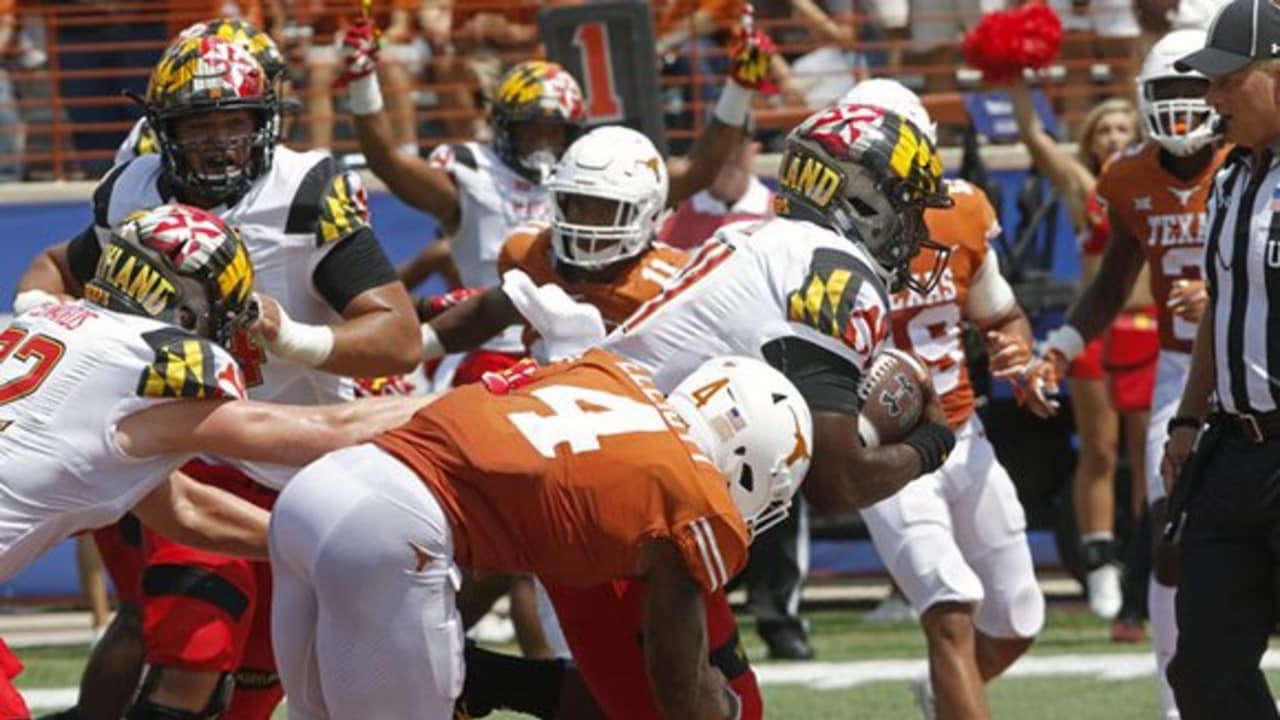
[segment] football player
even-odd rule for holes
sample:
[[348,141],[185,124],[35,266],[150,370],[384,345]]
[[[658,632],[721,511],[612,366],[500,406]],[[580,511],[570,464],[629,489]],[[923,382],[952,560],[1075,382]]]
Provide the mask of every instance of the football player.
[[[132,515],[126,515],[121,523],[95,531],[93,538],[116,590],[119,606],[114,624],[92,652],[81,681],[80,716],[83,720],[116,720],[138,679],[144,650],[141,643],[141,576],[143,561],[141,555],[142,531]],[[280,111],[274,119],[277,137],[283,137],[283,128],[287,64],[283,55],[271,37],[243,19],[225,17],[191,24],[179,34],[180,38],[211,36],[234,42],[257,59],[264,71],[268,89],[277,99]],[[155,132],[144,114],[135,124],[116,152],[115,165],[125,164],[140,155],[158,153],[160,148]]]
[[[656,148],[644,134],[618,125],[593,129],[572,143],[561,158],[549,184],[553,211],[550,223],[524,227],[505,242],[499,260],[499,271],[519,270],[535,284],[553,283],[599,310],[605,327],[613,328],[658,292],[688,259],[682,251],[654,242],[659,214],[666,205],[668,172]],[[635,641],[640,636],[644,590],[619,581],[583,590],[547,581],[559,622],[573,656],[596,699],[614,717],[653,717],[657,711],[649,685],[636,680],[644,673],[643,648]],[[509,281],[444,312],[423,326],[426,359],[475,347],[512,324],[524,321],[515,299],[530,283]],[[736,622],[723,592],[705,596],[710,657],[742,701],[742,718],[760,718],[764,710],[754,674],[741,655]],[[533,712],[539,708],[538,693],[514,673],[505,681],[473,676],[464,697],[470,714],[495,706]],[[536,342],[536,333],[528,328],[525,338]]]
[[[1208,296],[1202,278],[1204,227],[1212,179],[1229,151],[1219,143],[1214,126],[1217,117],[1205,100],[1210,80],[1196,71],[1180,72],[1173,65],[1177,59],[1205,45],[1205,31],[1181,30],[1167,34],[1152,47],[1139,72],[1138,100],[1147,139],[1108,164],[1098,182],[1098,194],[1106,204],[1113,233],[1099,272],[1069,311],[1064,325],[1049,334],[1040,356],[1027,373],[1035,410],[1042,415],[1053,411],[1046,393],[1054,391],[1067,363],[1079,353],[1084,343],[1099,335],[1114,320],[1145,264],[1149,270],[1151,292],[1157,303],[1160,350],[1150,421],[1146,437],[1146,488],[1153,533],[1159,534],[1165,526],[1166,492],[1159,469],[1169,421],[1173,418],[1189,369],[1191,345]],[[1176,578],[1158,563],[1148,596],[1160,698],[1165,717],[1177,718],[1177,710],[1164,673],[1177,645],[1174,600]]]
[[[955,439],[931,386],[925,386],[926,408],[920,423],[900,443],[864,448],[858,436],[859,381],[890,331],[888,288],[908,287],[926,294],[935,287],[946,258],[928,238],[923,216],[927,207],[949,207],[935,146],[917,125],[897,113],[857,104],[837,104],[814,113],[789,134],[780,167],[776,218],[736,223],[719,229],[662,292],[613,331],[603,345],[653,372],[659,387],[665,390],[707,358],[730,353],[763,358],[793,381],[814,413],[814,449],[805,495],[815,512],[832,513],[860,509],[894,494],[906,483],[941,466]],[[932,269],[919,278],[908,271],[912,258],[927,245]]]
[[[579,134],[586,119],[579,83],[557,63],[538,60],[523,62],[509,70],[498,85],[490,112],[494,135],[492,145],[473,142],[437,147],[428,160],[396,152],[376,75],[377,43],[372,26],[366,22],[351,26],[344,39],[345,75],[360,147],[371,169],[400,200],[437,218],[450,240],[453,260],[463,287],[488,288],[500,284],[496,263],[505,240],[522,224],[551,219],[552,204],[547,181],[561,154]],[[667,201],[673,206],[711,183],[720,165],[734,149],[742,135],[753,90],[764,82],[771,43],[759,32],[742,38],[733,54],[734,77],[727,81],[710,123],[688,157],[668,162],[669,191]],[[519,325],[513,325],[464,359],[455,374],[455,384],[474,382],[486,371],[506,367],[523,356]]]
[[[292,714],[310,718],[448,718],[463,682],[463,636],[454,598],[460,566],[488,572],[531,573],[572,586],[595,586],[619,579],[640,579],[646,588],[641,629],[645,661],[640,669],[652,684],[660,718],[737,718],[737,698],[710,664],[702,597],[719,589],[742,568],[751,536],[783,518],[805,473],[812,436],[808,409],[792,383],[757,359],[737,357],[712,359],[691,373],[666,400],[644,369],[599,349],[529,374],[514,369],[453,390],[405,425],[349,452],[336,452],[302,470],[285,489],[273,515],[270,546],[276,577],[273,634]],[[427,675],[406,683],[404,668]]]
[[[629,318],[606,340],[607,347],[648,367],[662,389],[671,390],[681,376],[715,355],[733,353],[761,357],[788,374],[815,413],[815,443],[806,493],[817,511],[834,512],[865,506],[887,497],[916,476],[938,469],[955,439],[935,395],[931,393],[925,420],[900,444],[864,449],[857,435],[858,381],[890,329],[886,284],[932,290],[944,257],[930,254],[934,271],[919,279],[908,276],[908,264],[925,242],[924,208],[949,205],[941,184],[941,166],[931,141],[909,120],[896,113],[859,105],[837,105],[816,113],[790,135],[780,174],[782,185],[778,219],[738,223],[721,229],[666,288]],[[599,586],[552,590],[574,654],[600,637],[612,638],[619,627],[631,627],[613,608],[637,602],[635,594]],[[578,658],[579,669],[609,717],[654,718],[653,699],[619,707],[610,700],[629,695],[616,686],[635,682],[628,654]],[[579,628],[579,619],[601,621]]]
[[[688,260],[685,253],[654,241],[658,217],[666,206],[669,187],[667,167],[651,141],[641,132],[620,126],[603,126],[590,131],[570,144],[548,182],[552,207],[550,221],[527,223],[505,240],[498,257],[498,271],[503,275],[514,268],[523,271],[535,284],[556,283],[572,296],[598,308],[609,330],[658,293]],[[424,359],[469,350],[524,319],[501,285],[469,298],[433,318],[423,326]],[[526,332],[526,340],[536,342],[536,338]]]
[[[14,307],[20,311],[52,293],[78,294],[102,255],[110,227],[135,210],[157,206],[172,198],[210,210],[241,230],[256,267],[263,312],[253,332],[243,332],[232,341],[232,350],[244,372],[251,398],[299,403],[334,402],[352,397],[352,376],[395,374],[413,369],[421,354],[412,302],[370,228],[365,193],[357,174],[339,171],[331,158],[318,153],[297,153],[277,144],[277,101],[258,62],[239,45],[214,35],[178,39],[167,49],[152,74],[146,99],[146,115],[159,140],[160,153],[141,156],[110,171],[93,193],[94,222],[78,236],[41,254],[21,280]],[[143,573],[143,637],[149,671],[132,713],[137,718],[157,717],[166,712],[197,712],[209,705],[211,697],[237,672],[240,682],[226,714],[230,718],[268,718],[281,697],[267,634],[269,566],[222,557],[150,536],[144,542],[147,569]],[[288,474],[286,469],[259,464],[228,466],[201,461],[188,467],[188,473],[269,507]],[[204,582],[220,588],[218,593],[194,592]]]
[[[44,303],[20,313],[0,335],[0,482],[6,490],[0,506],[0,581],[11,577],[55,544],[77,532],[110,524],[130,510],[156,531],[196,547],[264,559],[267,512],[224,491],[172,472],[194,453],[205,453],[296,466],[405,421],[422,400],[398,399],[304,407],[246,401],[244,378],[225,346],[250,323],[256,306],[251,298],[254,271],[241,238],[214,215],[187,206],[167,205],[131,214],[113,230],[82,301]],[[146,717],[217,717],[216,699],[201,713],[163,712]]]
[[[1001,232],[996,213],[983,192],[961,179],[945,183],[953,207],[927,210],[923,218],[930,237],[949,250],[949,261],[936,288],[924,295],[899,290],[891,296],[893,343],[927,363],[957,445],[941,468],[904,487],[901,492],[861,511],[879,553],[920,619],[927,641],[932,699],[940,718],[989,718],[984,686],[1026,651],[1044,623],[1044,599],[1038,586],[1025,533],[1026,520],[1012,481],[999,462],[976,413],[963,339],[964,321],[972,322],[987,340],[993,372],[999,376],[1019,374],[1031,357],[1032,331],[988,243]],[[899,112],[929,131],[935,126],[916,94],[894,80],[872,79],[859,84],[843,98]],[[930,272],[929,258],[919,254],[910,266],[913,273]],[[920,698],[928,710],[931,696],[926,692]]]
[[[224,17],[211,20],[194,23],[183,30],[177,37],[182,39],[203,36],[218,37],[238,44],[256,58],[264,71],[269,92],[279,101],[278,109],[282,110],[285,102],[284,94],[288,68],[285,58],[270,35],[261,31],[245,20],[237,18]],[[114,161],[116,165],[125,163],[140,155],[160,152],[159,144],[154,130],[145,116],[137,121],[117,150]],[[283,136],[283,113],[273,119],[277,140]]]

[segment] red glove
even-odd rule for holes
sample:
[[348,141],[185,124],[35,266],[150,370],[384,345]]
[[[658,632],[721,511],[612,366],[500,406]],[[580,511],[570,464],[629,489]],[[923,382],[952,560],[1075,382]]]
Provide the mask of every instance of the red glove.
[[379,34],[369,19],[362,18],[347,28],[344,34],[341,50],[344,67],[342,74],[335,80],[334,87],[343,88],[351,82],[369,75],[376,70],[379,50]]
[[483,374],[480,381],[490,393],[501,395],[528,384],[540,367],[532,358],[524,358],[513,365],[501,371],[490,371]]
[[470,298],[485,293],[485,288],[459,288],[444,294],[435,296],[418,298],[416,303],[419,320],[424,323],[450,308],[457,305]]
[[771,60],[776,51],[773,41],[762,31],[754,28],[754,11],[752,5],[748,3],[745,7],[741,25],[735,34],[729,52],[731,79],[742,87],[767,94],[776,93],[778,88],[771,79]]

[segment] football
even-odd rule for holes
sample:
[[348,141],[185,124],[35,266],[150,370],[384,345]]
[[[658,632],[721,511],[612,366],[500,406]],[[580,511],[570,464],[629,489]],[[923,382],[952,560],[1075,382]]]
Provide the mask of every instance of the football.
[[862,406],[859,422],[859,433],[865,446],[871,447],[898,442],[917,424],[923,412],[924,394],[922,384],[927,381],[928,372],[923,363],[913,355],[898,349],[892,348],[880,351],[859,386],[858,391]]

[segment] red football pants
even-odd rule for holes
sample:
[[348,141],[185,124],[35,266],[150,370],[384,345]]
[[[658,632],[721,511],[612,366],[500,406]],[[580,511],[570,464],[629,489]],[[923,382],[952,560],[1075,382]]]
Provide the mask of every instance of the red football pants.
[[93,531],[93,538],[104,567],[114,586],[117,596],[121,603],[132,603],[136,605],[141,602],[141,578],[145,561],[142,548],[143,527],[134,515],[127,514],[115,524]]
[[[544,582],[579,671],[605,714],[613,720],[654,720],[661,717],[649,685],[641,641],[645,586],[644,582],[623,580],[584,588],[569,587],[552,582]],[[725,593],[704,594],[711,664],[719,668],[741,699],[743,720],[758,720],[763,717],[763,705],[758,685],[740,644],[736,624]]]
[[30,720],[31,714],[22,696],[12,682],[24,669],[20,660],[15,656],[1,638],[0,640],[0,720]]
[[[142,607],[143,637],[148,664],[189,670],[233,673],[237,684],[223,720],[268,720],[284,696],[271,647],[270,619],[272,582],[269,564],[224,556],[184,546],[148,530],[143,533],[145,567],[142,577]],[[254,482],[236,468],[194,460],[181,469],[193,478],[228,491],[267,510],[272,507],[278,494]]]

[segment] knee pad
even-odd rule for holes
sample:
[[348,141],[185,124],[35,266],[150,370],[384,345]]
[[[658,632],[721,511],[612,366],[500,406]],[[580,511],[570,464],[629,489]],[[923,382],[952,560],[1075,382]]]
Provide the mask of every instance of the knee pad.
[[163,668],[153,667],[149,670],[136,699],[126,715],[126,720],[219,720],[228,705],[235,686],[233,676],[227,672],[222,674],[207,704],[202,710],[194,711],[169,707],[154,703],[149,697],[162,676]]
[[1008,586],[995,588],[988,592],[975,615],[975,627],[986,635],[1002,638],[1032,638],[1038,635],[1044,624],[1045,610],[1045,599],[1032,575]]
[[887,559],[892,575],[917,614],[922,614],[934,605],[945,602],[976,604],[982,603],[986,593],[979,577],[967,563],[953,539],[939,529],[923,533],[916,533],[904,540],[902,546],[891,560]]

